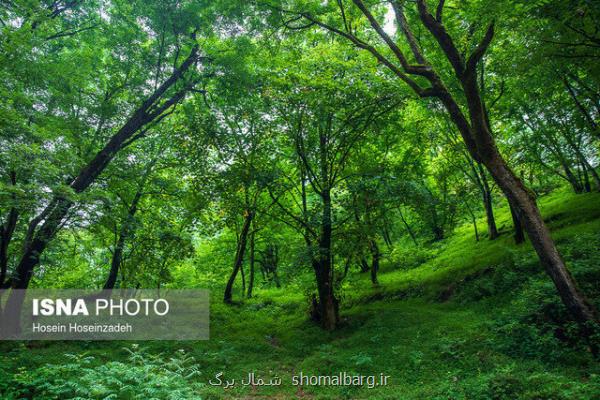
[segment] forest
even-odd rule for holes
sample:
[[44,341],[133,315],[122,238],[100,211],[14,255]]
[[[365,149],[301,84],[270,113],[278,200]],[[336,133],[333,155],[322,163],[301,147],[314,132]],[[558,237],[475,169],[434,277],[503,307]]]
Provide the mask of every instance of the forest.
[[[600,388],[600,2],[588,0],[0,0],[0,314],[21,306],[20,289],[206,289],[210,291],[210,339],[200,341],[0,341],[0,399],[599,399]],[[300,375],[317,377],[343,375],[376,377],[378,384],[337,384],[297,380]],[[235,384],[251,374],[282,383],[269,385]]]

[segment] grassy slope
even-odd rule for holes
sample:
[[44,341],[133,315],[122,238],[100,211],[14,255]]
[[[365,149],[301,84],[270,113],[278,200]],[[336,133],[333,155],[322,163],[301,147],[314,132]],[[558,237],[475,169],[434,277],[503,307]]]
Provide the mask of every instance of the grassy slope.
[[[442,244],[436,257],[417,268],[404,270],[388,264],[382,271],[380,288],[373,288],[364,275],[347,284],[344,291],[343,328],[333,333],[325,333],[307,321],[305,301],[301,295],[280,290],[261,291],[257,298],[235,307],[226,307],[217,302],[220,296],[216,295],[212,310],[211,340],[206,342],[150,342],[145,345],[151,353],[171,354],[181,348],[187,350],[198,360],[204,382],[221,370],[229,377],[240,379],[252,370],[269,377],[275,371],[285,380],[281,388],[252,390],[248,388],[223,389],[207,386],[201,391],[202,398],[331,398],[370,399],[549,398],[592,399],[600,390],[600,369],[585,352],[567,350],[555,358],[509,351],[497,345],[511,335],[511,328],[498,330],[492,322],[500,315],[520,312],[519,296],[531,274],[544,287],[548,281],[539,270],[529,245],[515,247],[508,232],[495,241],[474,242],[471,226],[464,226]],[[575,195],[559,192],[541,199],[542,211],[571,264],[579,265],[579,260],[589,256],[571,251],[573,238],[581,237],[596,250],[600,244],[600,194]],[[3,362],[5,380],[17,367],[34,368],[44,363],[59,363],[64,361],[63,353],[87,351],[99,360],[125,359],[124,343],[50,343],[41,345],[25,355],[25,350],[14,350]],[[293,373],[301,371],[315,375],[340,372],[390,375],[391,385],[372,389],[307,387],[301,392],[285,384]],[[498,226],[510,229],[509,214],[504,208],[497,211]]]

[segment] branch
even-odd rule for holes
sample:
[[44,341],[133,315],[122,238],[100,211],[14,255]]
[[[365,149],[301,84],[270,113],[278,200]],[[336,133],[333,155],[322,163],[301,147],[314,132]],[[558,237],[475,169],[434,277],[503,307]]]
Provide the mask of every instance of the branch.
[[402,51],[384,30],[361,0],[353,0],[354,3],[366,17],[373,28],[397,57],[406,73],[424,76],[430,76],[431,71],[430,68],[422,65],[418,66],[410,65]]
[[440,23],[442,23],[442,16],[445,0],[440,0],[437,7],[436,12],[436,17],[435,15],[436,20]]
[[330,25],[324,23],[316,19],[310,13],[302,13],[301,15],[308,20],[313,22],[318,26],[343,37],[351,41],[357,47],[368,51],[382,64],[384,65],[403,81],[409,85],[419,96],[424,97],[431,96],[431,89],[424,89],[408,76],[373,47],[350,33],[344,32]]
[[542,42],[547,43],[559,45],[569,47],[579,47],[579,46],[596,48],[600,47],[599,45],[582,42],[572,43],[556,41],[548,40],[541,40]]
[[595,132],[598,126],[588,111],[578,98],[573,88],[566,77],[563,77],[563,82],[570,96],[580,111],[592,128],[593,131]]
[[464,60],[444,26],[431,15],[428,10],[424,0],[416,0],[421,21],[434,37],[446,55],[453,67],[457,76],[462,78],[464,71]]
[[[279,196],[275,197],[270,187],[267,187],[268,192],[274,204],[277,204],[282,211],[291,218],[302,227],[309,233],[315,237],[318,236],[311,227],[307,223],[297,216],[295,215],[280,203]],[[292,223],[287,225],[289,225],[293,227]],[[286,220],[279,219],[283,222]]]
[[161,96],[182,77],[185,72],[194,64],[198,61],[198,55],[199,47],[196,43],[188,56],[180,66],[180,67],[174,70],[170,77],[161,84],[148,99],[144,102],[140,108],[144,110],[148,111]]
[[306,155],[307,154],[302,137],[301,138],[301,132],[295,137],[296,151],[298,156],[305,167],[307,171],[308,179],[313,189],[318,195],[322,195],[322,188],[320,184],[317,176],[314,172]]
[[349,26],[347,22],[346,16],[343,4],[343,0],[337,0],[338,7],[339,7],[344,25],[345,28],[347,32],[350,32]]
[[28,227],[25,237],[23,241],[23,253],[29,245],[33,239],[36,229],[40,222],[46,218],[54,209],[57,203],[57,199],[55,198],[46,206],[42,212],[31,220]]
[[465,73],[469,74],[474,72],[477,65],[487,50],[493,38],[494,34],[494,21],[489,25],[484,37],[468,59]]
[[579,34],[585,38],[593,43],[600,45],[600,38],[593,36],[592,36],[585,31],[586,30],[576,28],[565,22],[565,26],[575,32]]
[[494,100],[492,101],[488,107],[488,110],[491,110],[495,105],[501,98],[504,94],[505,90],[505,81],[501,81],[500,86],[500,90],[498,94]]
[[48,41],[59,38],[73,36],[79,33],[96,28],[99,24],[94,24],[89,26],[69,31],[63,31],[44,38],[45,41]]
[[314,25],[314,23],[310,22],[307,24],[297,26],[293,26],[289,24],[303,19],[303,17],[301,16],[297,16],[295,17],[283,22],[283,26],[290,30],[302,30],[310,27]]
[[423,64],[427,64],[420,50],[416,40],[408,23],[405,16],[403,8],[403,3],[402,5],[397,1],[393,1],[392,5],[398,24],[401,28],[410,46],[412,52],[414,56],[418,63]]

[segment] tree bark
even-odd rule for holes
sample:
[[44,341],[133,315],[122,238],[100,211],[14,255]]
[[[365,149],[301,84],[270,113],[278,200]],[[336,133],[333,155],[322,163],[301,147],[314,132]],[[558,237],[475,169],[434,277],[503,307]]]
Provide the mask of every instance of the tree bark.
[[596,189],[600,192],[600,177],[592,165],[588,161],[586,157],[581,148],[581,145],[575,141],[566,127],[563,129],[561,129],[562,135],[565,139],[571,148],[574,152],[576,156],[579,161],[582,168],[585,173],[585,179],[586,191],[590,192],[591,190],[588,173],[591,174],[594,181],[596,185]]
[[[582,184],[579,178],[573,172],[571,166],[571,161],[568,156],[564,155],[564,149],[556,138],[550,133],[546,132],[544,136],[547,140],[549,144],[546,146],[550,151],[556,158],[561,166],[565,174],[563,177],[567,180],[572,187],[575,193],[581,193],[584,189]],[[571,139],[567,139],[568,142]]]
[[580,160],[581,172],[582,170],[583,178],[583,184],[584,188],[587,193],[591,192],[591,186],[589,177],[588,170],[585,163]]
[[16,208],[12,207],[10,211],[6,221],[4,225],[0,227],[2,231],[0,237],[0,290],[4,287],[7,274],[8,264],[8,247],[12,239],[13,234],[16,227],[17,222],[18,218],[18,213]]
[[246,282],[244,266],[243,260],[240,266],[240,271],[242,283],[242,287],[241,294],[242,292],[242,297],[245,295],[246,291]]
[[380,253],[379,248],[375,240],[371,239],[369,242],[369,246],[371,251],[372,257],[371,274],[371,281],[374,285],[378,285],[378,273],[380,262]]
[[479,234],[477,224],[477,220],[475,215],[473,211],[469,205],[467,200],[464,201],[464,202],[468,212],[471,218],[471,221],[473,225],[474,229],[475,236],[477,243],[479,240]]
[[339,305],[334,293],[333,282],[333,272],[331,260],[332,227],[331,212],[331,200],[330,193],[328,188],[323,188],[321,195],[323,202],[323,208],[321,226],[321,230],[317,259],[313,261],[313,266],[315,273],[319,298],[318,304],[320,321],[322,326],[325,330],[334,330],[338,324],[339,318]]
[[361,255],[360,260],[360,272],[363,273],[368,272],[370,269],[370,267],[366,257],[365,257]]
[[[8,265],[8,248],[13,236],[17,223],[19,215],[17,208],[13,205],[10,209],[5,223],[0,228],[0,291],[5,285],[5,280],[7,275]],[[16,186],[16,172],[11,170],[10,177],[11,186]],[[13,194],[13,201],[17,200]]]
[[418,247],[419,245],[415,235],[412,229],[406,220],[403,214],[400,206],[399,205],[398,209],[400,217],[415,246]]
[[114,289],[122,262],[124,248],[125,246],[125,242],[132,233],[133,231],[133,225],[135,221],[135,214],[137,211],[137,207],[142,195],[142,188],[140,187],[136,193],[128,210],[126,218],[120,230],[118,240],[115,246],[111,263],[111,267],[106,281],[103,287],[104,290],[110,290]]
[[489,185],[488,180],[482,166],[478,163],[479,172],[481,181],[482,194],[487,223],[488,235],[489,240],[495,240],[499,236],[497,228],[493,211],[492,197],[492,193]]
[[253,231],[250,235],[250,240],[249,263],[249,277],[247,294],[247,298],[252,298],[255,276],[255,232]]
[[569,143],[576,153],[579,160],[583,168],[586,173],[586,179],[587,191],[589,192],[591,191],[591,187],[587,173],[591,174],[594,181],[596,185],[596,190],[600,191],[600,176],[589,162],[577,144],[574,143],[572,139],[568,138]]
[[235,281],[237,275],[242,266],[246,245],[248,234],[252,220],[254,216],[254,212],[250,210],[245,210],[244,222],[237,247],[235,259],[232,273],[229,278],[224,292],[224,302],[229,304],[232,303],[232,299],[233,285]]
[[509,200],[509,206],[514,228],[514,240],[517,245],[522,243],[525,241],[525,237],[523,229],[523,224],[521,218],[518,213],[518,212]]
[[563,302],[573,317],[580,323],[598,322],[596,311],[580,291],[560,255],[542,218],[534,198],[499,156],[495,155],[486,160],[486,164],[502,189],[521,213],[524,226],[535,250],[539,257],[543,267],[551,278]]
[[111,264],[111,268],[103,289],[108,290],[114,289],[117,280],[120,267],[121,267],[125,242],[134,232],[135,215],[137,211],[139,203],[143,195],[143,191],[146,183],[151,173],[154,166],[158,160],[158,157],[153,158],[155,159],[150,160],[145,168],[135,194],[128,209],[126,218],[120,231],[118,240],[113,253]]
[[387,219],[385,221],[386,223],[383,228],[382,231],[382,236],[388,248],[388,249],[392,249],[393,243],[390,234],[389,229],[389,225]]
[[578,178],[573,173],[571,169],[566,162],[567,161],[560,160],[561,164],[567,180],[573,189],[574,193],[579,194],[583,192],[583,187],[581,183]]

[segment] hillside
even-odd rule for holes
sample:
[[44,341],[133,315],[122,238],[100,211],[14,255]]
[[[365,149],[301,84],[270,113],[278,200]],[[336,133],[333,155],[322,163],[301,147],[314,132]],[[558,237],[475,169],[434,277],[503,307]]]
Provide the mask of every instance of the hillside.
[[[592,358],[587,347],[573,336],[574,325],[569,321],[549,279],[541,270],[529,244],[515,246],[510,235],[510,216],[507,209],[498,209],[498,222],[502,235],[498,240],[475,242],[471,225],[460,226],[450,238],[427,249],[426,255],[407,252],[402,256],[392,254],[387,257],[381,271],[379,287],[373,288],[366,276],[360,275],[344,284],[342,300],[342,327],[332,333],[325,332],[308,320],[307,303],[303,296],[285,289],[261,291],[258,296],[239,305],[227,306],[220,303],[220,293],[215,293],[211,313],[211,340],[204,342],[150,342],[135,344],[120,342],[65,342],[2,343],[3,358],[0,364],[0,391],[5,399],[28,398],[130,398],[143,393],[157,398],[248,399],[557,399],[592,399],[600,393],[600,367]],[[574,195],[561,191],[540,199],[541,210],[581,287],[596,303],[600,304],[600,193]],[[301,371],[315,375],[336,373],[390,375],[389,385],[371,389],[343,387],[306,387],[299,389],[290,385],[291,376]],[[224,378],[242,379],[251,371],[267,378],[277,373],[284,383],[276,388],[237,387],[226,389],[206,384],[220,371]],[[131,389],[131,397],[103,397],[119,386],[122,394],[128,384]],[[415,258],[425,261],[413,267]]]

